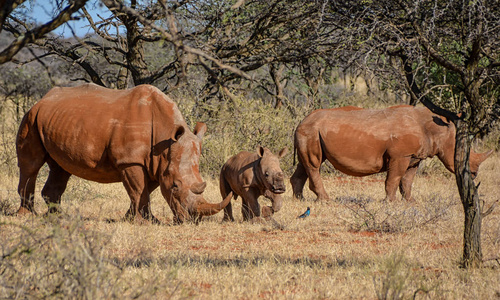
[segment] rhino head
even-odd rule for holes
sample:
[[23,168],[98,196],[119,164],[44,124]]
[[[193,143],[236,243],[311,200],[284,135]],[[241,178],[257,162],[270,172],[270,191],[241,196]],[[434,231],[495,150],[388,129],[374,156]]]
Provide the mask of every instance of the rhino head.
[[272,211],[275,212],[279,211],[282,205],[281,197],[278,197],[274,195],[284,193],[286,189],[284,179],[284,174],[280,166],[279,160],[286,155],[288,151],[286,147],[281,150],[278,155],[273,154],[269,149],[259,146],[256,151],[259,157],[259,160],[257,166],[256,175],[259,182],[263,185],[264,195],[272,201]]
[[470,169],[473,180],[477,176],[479,169],[480,164],[490,156],[493,152],[493,150],[488,151],[483,153],[477,153],[471,149],[469,162],[470,164]]
[[199,161],[201,153],[201,141],[207,129],[204,123],[199,122],[192,133],[185,130],[183,126],[179,126],[175,132],[169,150],[160,165],[160,186],[162,194],[169,205],[174,215],[174,223],[181,223],[187,220],[193,220],[197,223],[204,216],[214,215],[227,206],[231,199],[232,194],[228,195],[222,202],[213,204],[206,201],[203,196],[206,184],[201,177],[199,170]]

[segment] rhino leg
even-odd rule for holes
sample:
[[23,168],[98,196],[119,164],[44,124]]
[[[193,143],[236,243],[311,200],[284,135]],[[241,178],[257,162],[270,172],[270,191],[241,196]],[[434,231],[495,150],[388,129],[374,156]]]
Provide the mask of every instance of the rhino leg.
[[232,210],[232,206],[231,201],[224,209],[224,214],[223,221],[234,221],[233,213]]
[[305,169],[301,162],[298,162],[297,168],[290,179],[290,184],[291,182],[293,193],[293,198],[298,199],[302,200],[303,198],[303,189],[308,177]]
[[260,209],[260,205],[258,201],[258,198],[260,194],[258,190],[257,191],[251,190],[247,190],[242,197],[242,210],[243,220],[246,221],[250,220],[256,217],[260,217],[261,213]]
[[395,159],[393,158],[389,160],[386,180],[385,184],[386,196],[385,200],[392,201],[396,201],[396,193],[402,179],[408,169],[410,161],[410,157],[399,158]]
[[[232,190],[229,184],[225,179],[223,173],[221,173],[220,180],[220,191],[223,199],[224,199],[228,196],[230,192],[233,192],[234,197],[236,200],[237,196]],[[227,206],[224,209],[224,214],[223,221],[234,221],[232,206],[231,202],[229,202]]]
[[418,165],[408,168],[401,180],[400,185],[400,191],[402,195],[404,200],[411,202],[415,201],[411,193],[413,180],[416,174],[418,169]]
[[20,171],[18,189],[18,193],[21,199],[21,204],[17,213],[20,215],[31,213],[36,214],[34,207],[34,195],[36,179],[39,171],[45,162],[46,153],[41,143],[37,143],[38,139],[35,141],[20,142],[17,147],[18,157],[18,164]]
[[71,174],[66,171],[61,167],[53,160],[50,157],[47,162],[50,169],[48,178],[41,192],[42,195],[45,201],[48,206],[48,213],[58,213],[61,201],[61,197],[65,190],[69,179]]
[[35,186],[38,170],[29,172],[21,168],[18,189],[18,193],[21,199],[21,203],[17,213],[20,215],[31,213],[36,214],[36,212],[34,209],[34,196]]
[[317,168],[306,168],[307,173],[309,178],[309,186],[310,190],[314,192],[317,196],[317,200],[320,201],[328,201],[329,197],[324,187],[322,180],[320,176],[320,172],[319,167]]
[[152,213],[150,203],[151,205],[150,197],[151,193],[159,186],[159,182],[149,182],[147,186],[148,190],[147,195],[148,195],[147,200],[145,204],[142,209],[140,209],[141,214],[144,219],[151,220],[153,223],[160,224],[160,222]]
[[131,205],[125,216],[126,219],[135,221],[141,223],[143,219],[153,221],[155,224],[160,222],[153,215],[150,208],[150,192],[148,188],[148,182],[146,179],[146,173],[142,166],[136,166],[129,166],[122,170],[121,174],[122,178],[122,182],[131,200]]

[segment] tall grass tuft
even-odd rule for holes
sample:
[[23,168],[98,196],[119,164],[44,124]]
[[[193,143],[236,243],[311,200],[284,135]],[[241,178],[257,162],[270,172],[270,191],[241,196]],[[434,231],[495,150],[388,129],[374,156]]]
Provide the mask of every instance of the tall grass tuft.
[[110,233],[97,232],[87,228],[83,219],[78,215],[47,216],[43,219],[28,220],[23,224],[19,224],[4,222],[0,223],[0,231],[10,232],[10,235],[0,235],[0,275],[0,298],[16,299],[21,298],[41,299],[45,298],[76,299],[111,299],[115,298],[128,299],[153,296],[159,288],[150,283],[140,285],[136,282],[130,282],[124,278],[124,268],[107,258],[103,250],[110,241]]

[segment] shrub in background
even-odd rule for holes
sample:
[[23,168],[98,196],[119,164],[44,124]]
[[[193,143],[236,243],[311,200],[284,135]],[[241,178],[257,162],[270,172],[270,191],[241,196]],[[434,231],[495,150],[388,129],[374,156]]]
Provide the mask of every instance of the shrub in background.
[[198,103],[187,101],[179,101],[179,107],[192,129],[197,121],[205,122],[209,128],[202,143],[203,151],[200,163],[202,173],[217,178],[221,168],[228,158],[241,151],[255,151],[258,145],[266,147],[276,153],[284,147],[288,148],[289,152],[281,162],[282,169],[290,175],[293,171],[293,135],[296,127],[308,112],[307,108],[299,107],[292,107],[288,109],[275,109],[272,105],[261,100],[251,100],[235,97],[230,101],[211,103]]

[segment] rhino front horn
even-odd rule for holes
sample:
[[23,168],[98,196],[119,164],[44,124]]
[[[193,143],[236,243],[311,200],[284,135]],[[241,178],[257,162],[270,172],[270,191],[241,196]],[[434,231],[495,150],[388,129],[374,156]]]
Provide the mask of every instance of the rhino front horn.
[[217,204],[207,203],[208,202],[200,203],[197,208],[197,212],[199,216],[208,216],[213,215],[219,212],[227,206],[230,202],[233,195],[233,194],[231,191],[228,196],[221,202]]

